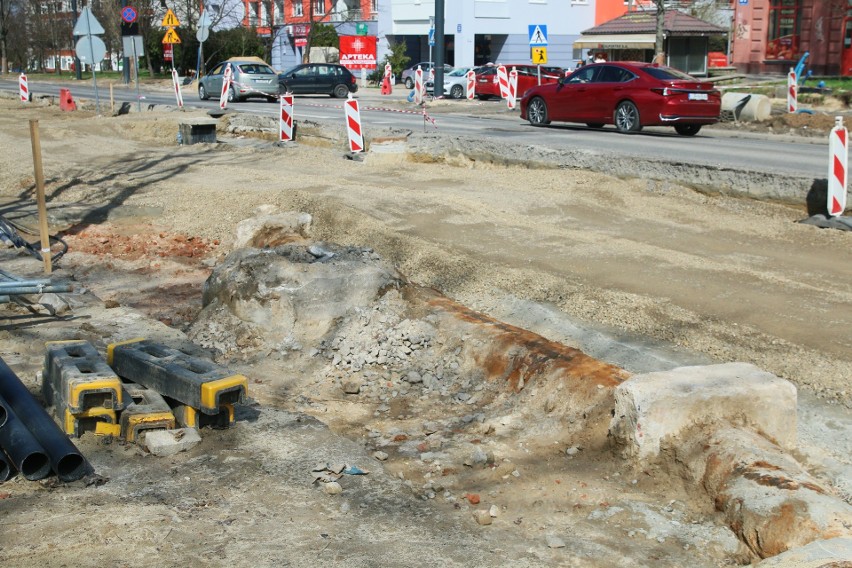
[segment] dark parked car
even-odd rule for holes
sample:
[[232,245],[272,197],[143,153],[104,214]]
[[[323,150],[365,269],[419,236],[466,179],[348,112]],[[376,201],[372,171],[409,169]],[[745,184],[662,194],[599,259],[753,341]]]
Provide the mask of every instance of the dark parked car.
[[278,76],[279,89],[281,93],[289,92],[295,94],[327,94],[333,97],[344,98],[350,93],[355,93],[358,89],[357,81],[354,75],[345,67],[338,64],[317,63],[299,64],[287,70]]
[[235,58],[218,64],[206,75],[199,80],[198,91],[200,100],[206,100],[212,96],[216,98],[220,97],[226,65],[230,64],[232,71],[232,81],[228,94],[228,101],[233,102],[247,99],[251,97],[260,97],[272,100],[278,99],[278,87],[276,81],[277,74],[269,65],[259,59],[244,59]]
[[[414,87],[415,77],[415,73],[418,66],[422,69],[424,85],[430,79],[430,71],[434,65],[432,62],[420,62],[404,70],[401,74],[401,80],[407,89],[411,89]],[[453,67],[445,63],[444,70],[445,75],[452,71]]]
[[521,116],[535,126],[547,125],[552,121],[584,123],[593,128],[599,128],[606,124],[613,124],[622,133],[637,132],[645,126],[673,126],[678,134],[689,136],[697,134],[702,125],[719,122],[721,96],[712,83],[702,81],[675,69],[648,63],[634,62],[612,62],[584,66],[556,83],[534,87],[527,91],[521,101]]

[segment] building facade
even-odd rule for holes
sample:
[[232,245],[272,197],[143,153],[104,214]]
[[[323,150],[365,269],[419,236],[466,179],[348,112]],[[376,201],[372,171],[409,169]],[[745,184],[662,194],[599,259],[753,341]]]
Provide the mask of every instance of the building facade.
[[[529,26],[545,26],[547,35],[547,64],[572,68],[579,55],[574,52],[573,43],[582,30],[594,25],[595,0],[445,0],[444,61],[454,66],[471,66],[489,63],[531,63]],[[430,60],[429,32],[435,13],[435,0],[380,0],[378,22],[379,60],[383,59],[391,42],[404,42],[408,47],[407,52],[414,62]]]
[[852,0],[749,0],[745,4],[738,2],[735,6],[734,23],[731,38],[733,63],[740,72],[757,73],[784,74],[797,64],[804,54],[808,53],[807,68],[817,75],[852,75]]

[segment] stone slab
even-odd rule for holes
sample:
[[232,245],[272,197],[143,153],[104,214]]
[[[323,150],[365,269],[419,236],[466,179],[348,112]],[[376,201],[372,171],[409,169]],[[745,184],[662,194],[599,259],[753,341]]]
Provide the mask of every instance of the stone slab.
[[154,430],[150,431],[145,434],[145,445],[148,451],[152,454],[161,457],[173,455],[182,451],[186,451],[194,447],[201,441],[201,437],[195,429],[191,428],[180,428],[182,429],[164,430]]
[[717,425],[749,426],[787,450],[796,447],[796,417],[797,391],[793,384],[747,363],[727,363],[717,365],[682,367],[667,371],[636,375],[615,388],[615,412],[610,425],[610,432],[617,442],[626,447],[630,453],[642,458],[653,458],[659,454],[667,439],[674,440],[683,437],[689,429]]

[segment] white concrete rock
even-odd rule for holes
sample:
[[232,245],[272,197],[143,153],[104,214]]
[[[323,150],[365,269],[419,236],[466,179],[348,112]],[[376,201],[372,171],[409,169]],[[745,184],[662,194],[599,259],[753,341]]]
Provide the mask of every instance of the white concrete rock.
[[676,440],[695,427],[748,425],[786,449],[794,449],[796,445],[796,415],[797,391],[793,384],[747,363],[728,363],[718,365],[683,367],[667,371],[636,375],[615,388],[615,413],[610,425],[610,434],[632,454],[644,459],[657,457],[667,440]]
[[255,216],[240,222],[237,226],[233,245],[234,249],[246,247],[260,248],[265,247],[272,247],[292,242],[298,242],[308,239],[312,218],[309,213],[289,212],[277,212],[274,207],[261,205],[255,212]]
[[150,431],[145,434],[145,447],[152,454],[161,457],[170,456],[182,451],[186,451],[192,448],[201,442],[201,437],[195,429],[191,428],[182,428],[171,430],[154,430]]

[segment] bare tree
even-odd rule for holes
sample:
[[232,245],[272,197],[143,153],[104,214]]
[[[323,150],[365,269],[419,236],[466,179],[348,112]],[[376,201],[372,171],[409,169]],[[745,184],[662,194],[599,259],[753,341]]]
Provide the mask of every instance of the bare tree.
[[9,73],[7,41],[11,24],[13,6],[18,3],[11,0],[0,0],[0,73],[4,74]]
[[665,0],[653,0],[656,7],[656,29],[655,52],[654,62],[663,66],[666,62],[666,56],[664,46],[664,27],[666,7],[665,6]]

